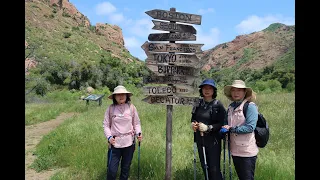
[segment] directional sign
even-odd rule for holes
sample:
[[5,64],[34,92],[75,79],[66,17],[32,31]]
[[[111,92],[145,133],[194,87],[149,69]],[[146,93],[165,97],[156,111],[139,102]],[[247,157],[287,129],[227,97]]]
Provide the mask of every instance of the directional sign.
[[174,85],[176,86],[147,86],[143,87],[144,93],[144,94],[149,95],[163,95],[186,94],[192,93],[195,90],[190,86],[180,86]]
[[153,54],[148,54],[147,53],[148,57],[145,62],[148,64],[165,64],[163,63],[169,64],[169,63],[171,64],[183,66],[196,66],[199,62],[199,61],[198,57],[194,54],[183,54],[165,53],[151,53]]
[[199,98],[200,97],[187,97],[169,96],[165,96],[155,95],[151,96],[151,95],[147,97],[141,100],[150,104],[158,104],[175,105],[191,105],[191,106],[198,102]]
[[197,44],[179,43],[148,43],[148,41],[147,41],[140,47],[145,51],[146,55],[149,52],[167,52],[186,53],[195,53],[203,51],[201,49],[201,47],[205,44]]
[[155,33],[149,34],[148,39],[150,41],[194,41],[196,40],[196,36],[194,34],[187,32],[185,33]]
[[160,76],[170,75],[181,76],[187,76],[185,75],[193,76],[198,75],[200,71],[197,69],[193,67],[179,66],[169,65],[151,64],[147,64],[147,67],[153,72],[157,75]]
[[201,15],[197,15],[193,14],[179,12],[162,10],[156,9],[154,9],[152,10],[144,12],[155,19],[166,20],[170,21],[181,22],[192,24],[196,24],[200,25],[201,23]]
[[163,84],[180,84],[193,85],[194,82],[196,77],[190,76],[146,76],[148,77],[143,77],[143,82],[146,83]]
[[152,20],[153,24],[154,22],[154,27],[151,29],[158,30],[168,31],[177,32],[188,32],[194,34],[196,34],[196,30],[193,26],[181,24],[173,23],[169,22],[161,21]]

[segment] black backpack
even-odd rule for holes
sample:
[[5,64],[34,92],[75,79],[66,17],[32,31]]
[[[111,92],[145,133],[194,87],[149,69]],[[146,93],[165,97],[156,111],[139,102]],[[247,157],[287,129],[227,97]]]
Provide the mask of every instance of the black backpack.
[[[264,148],[268,142],[269,138],[269,127],[267,122],[264,116],[259,111],[258,113],[258,119],[256,127],[254,131],[255,133],[256,143],[259,148]],[[243,112],[244,116],[246,116],[247,106],[248,108],[249,102],[248,100],[244,105],[243,108]]]

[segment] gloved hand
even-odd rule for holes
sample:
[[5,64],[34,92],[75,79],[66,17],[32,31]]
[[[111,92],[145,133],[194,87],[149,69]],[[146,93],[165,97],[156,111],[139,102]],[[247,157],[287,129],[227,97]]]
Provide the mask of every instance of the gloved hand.
[[191,128],[192,128],[195,133],[198,128],[198,122],[192,122],[191,124]]
[[204,132],[205,132],[209,129],[208,125],[205,124],[201,122],[199,124],[199,131]]
[[228,132],[229,130],[225,128],[221,128],[220,131],[221,134],[224,134]]

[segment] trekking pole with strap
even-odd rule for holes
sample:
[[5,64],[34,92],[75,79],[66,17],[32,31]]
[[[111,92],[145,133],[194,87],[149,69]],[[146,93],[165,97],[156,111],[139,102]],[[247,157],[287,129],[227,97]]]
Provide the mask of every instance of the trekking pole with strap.
[[205,164],[204,168],[205,166],[206,180],[209,180],[208,175],[208,170],[206,156],[204,142],[203,134],[204,136],[203,132],[200,132],[200,133],[202,140],[203,155],[204,159],[204,166]]
[[230,134],[231,134],[229,130],[228,133],[228,154],[229,168],[229,172],[230,180],[232,180],[232,172],[231,163],[231,159],[230,144]]
[[194,180],[196,180],[196,154],[197,146],[195,136],[196,132],[194,132],[194,146],[193,144],[194,150],[194,158],[193,163],[194,161]]
[[[139,140],[138,145],[138,180],[139,180],[140,170],[140,149],[141,143]],[[142,135],[141,134],[140,132],[138,136]]]

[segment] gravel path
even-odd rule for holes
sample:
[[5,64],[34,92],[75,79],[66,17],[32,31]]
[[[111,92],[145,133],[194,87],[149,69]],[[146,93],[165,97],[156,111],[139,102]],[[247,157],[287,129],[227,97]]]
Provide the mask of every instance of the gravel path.
[[36,157],[32,155],[34,151],[37,144],[41,141],[42,137],[58,126],[66,119],[71,117],[76,114],[74,113],[62,113],[55,119],[37,124],[33,125],[25,126],[25,153],[26,151],[25,158],[25,179],[28,180],[49,180],[50,178],[58,169],[54,170],[48,170],[38,173],[34,170],[30,168],[29,167],[35,159]]

